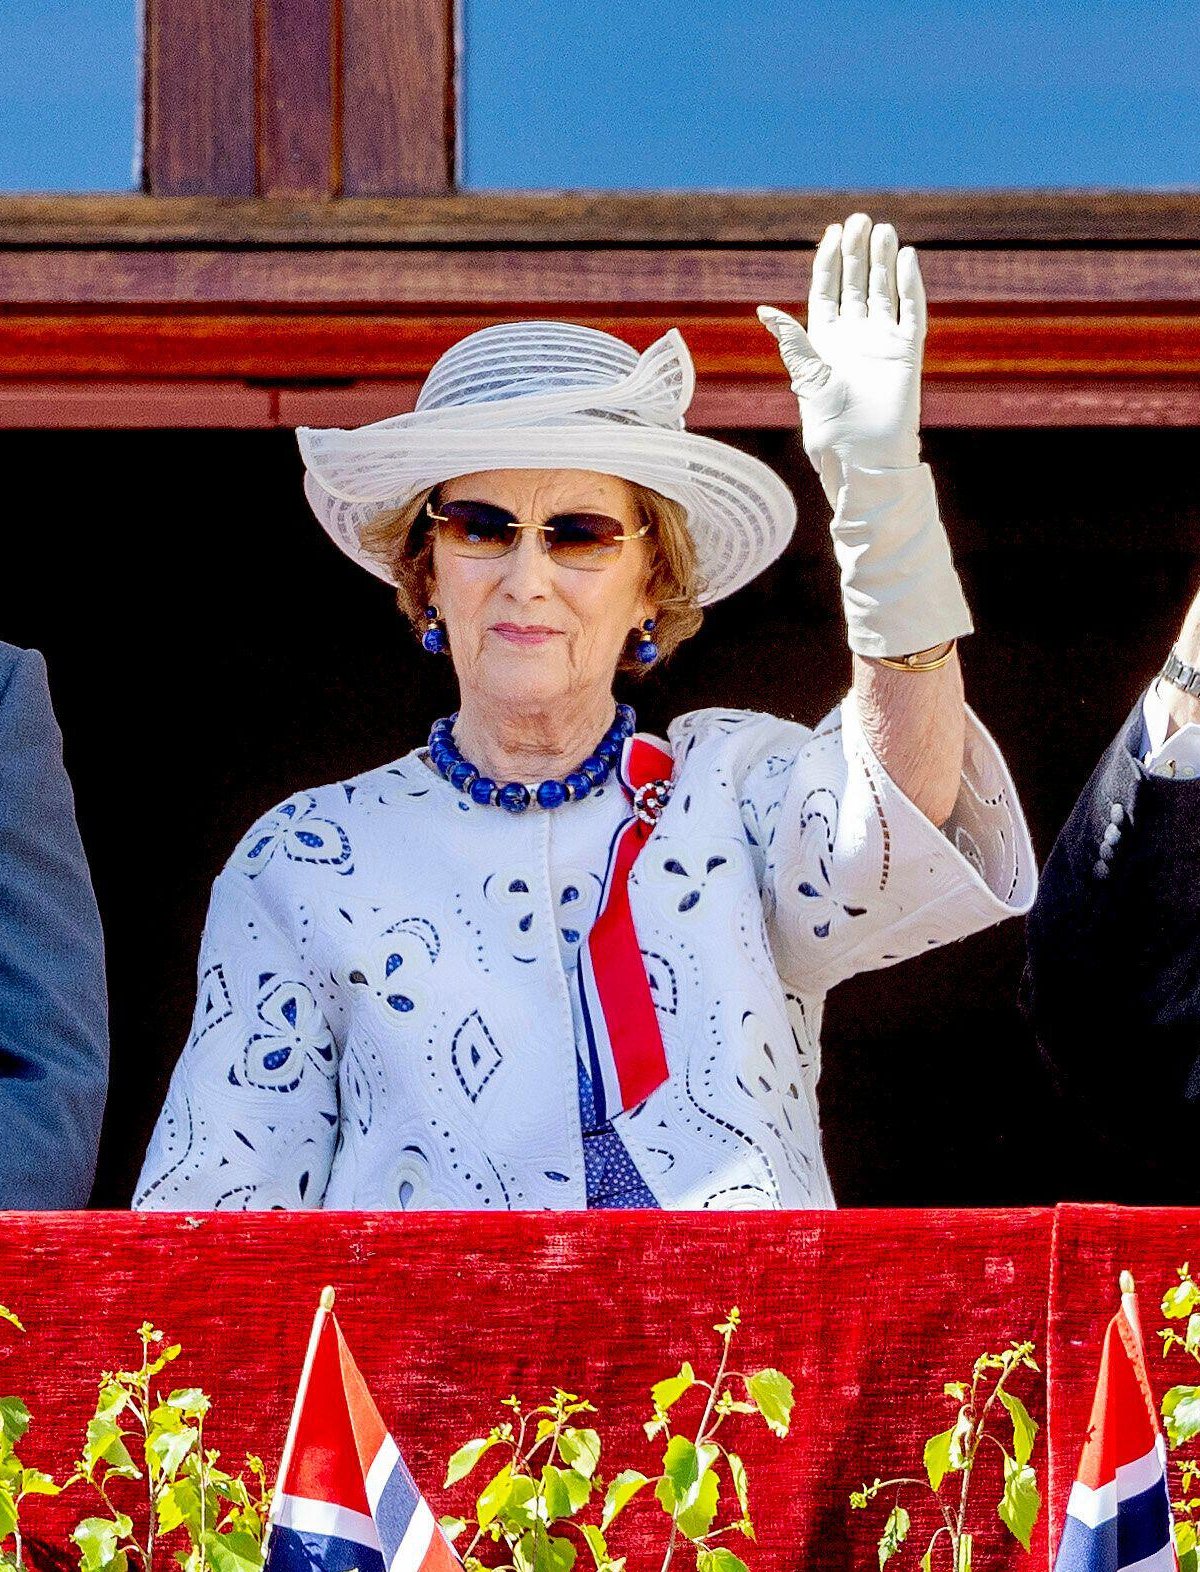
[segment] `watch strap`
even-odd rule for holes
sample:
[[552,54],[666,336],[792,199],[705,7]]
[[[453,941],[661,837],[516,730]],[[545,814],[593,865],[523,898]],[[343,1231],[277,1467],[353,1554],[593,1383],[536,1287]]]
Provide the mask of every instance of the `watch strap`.
[[1190,696],[1200,699],[1200,667],[1195,667],[1182,661],[1173,648],[1160,673],[1160,677]]

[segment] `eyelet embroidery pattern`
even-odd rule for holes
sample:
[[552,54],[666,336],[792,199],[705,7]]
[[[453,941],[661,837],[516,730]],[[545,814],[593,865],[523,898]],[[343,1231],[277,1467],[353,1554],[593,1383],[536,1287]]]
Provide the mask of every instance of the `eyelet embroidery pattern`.
[[809,904],[804,916],[816,938],[825,941],[843,916],[855,919],[865,915],[866,907],[845,904],[834,896],[832,869],[839,810],[838,800],[832,791],[822,788],[809,794],[804,800],[799,819],[801,837],[799,850],[792,863],[805,875],[796,884],[797,894]]
[[320,1205],[336,1139],[337,1106],[332,1077],[322,1074],[316,1077],[323,1089],[299,1114],[290,1095],[279,1100],[269,1118],[253,1117],[236,1090],[227,1085],[219,1093],[210,1088],[203,1094],[185,1080],[174,1082],[156,1130],[151,1152],[157,1157],[153,1169],[148,1162],[133,1203],[136,1209],[158,1207],[175,1210],[193,1203],[197,1186],[203,1186],[204,1207],[217,1210],[301,1209]]
[[[778,1180],[763,1143],[726,1116],[717,1113],[708,1105],[715,1102],[713,1082],[718,1061],[725,1054],[725,1045],[718,1035],[716,1014],[709,1017],[709,1033],[715,1044],[706,1050],[698,1066],[699,1076],[693,1077],[693,1066],[689,1064],[684,1083],[689,1102],[701,1117],[733,1138],[741,1147],[741,1161],[733,1164],[733,1168],[756,1173],[754,1181],[741,1181],[733,1192],[741,1196],[741,1205],[758,1209],[780,1209],[784,1204]],[[731,1192],[726,1188],[710,1192],[703,1203],[705,1209],[717,1208]],[[747,1111],[757,1122],[760,1118],[752,1095]],[[750,1199],[755,1194],[760,1198],[756,1203]]]
[[679,989],[675,968],[664,955],[643,949],[641,952],[646,971],[652,998],[656,1009],[670,1016],[677,1015],[679,1003]]
[[748,845],[762,857],[769,851],[774,840],[782,799],[774,798],[762,805],[753,798],[746,798],[739,804]]
[[533,892],[537,879],[532,870],[517,868],[503,874],[492,872],[484,878],[482,888],[484,898],[503,916],[508,932],[508,944],[513,958],[523,965],[535,965],[539,959],[538,936],[533,933],[536,908]]
[[207,968],[202,975],[199,985],[192,1038],[198,1042],[209,1032],[230,1018],[233,1013],[233,1006],[225,980],[223,967],[218,963]]
[[455,1031],[451,1045],[450,1056],[458,1082],[471,1103],[475,1104],[484,1089],[503,1062],[503,1056],[479,1011],[474,1009]]
[[887,889],[891,873],[892,845],[892,833],[883,800],[884,790],[883,783],[878,777],[879,773],[868,759],[862,758],[860,763],[871,793],[882,837],[882,851],[878,887],[881,893]]
[[579,865],[557,871],[556,888],[560,949],[568,966],[575,964],[571,954],[583,941],[595,921],[603,882],[601,874]]
[[[368,1137],[374,1122],[378,1073],[377,1059],[372,1053],[365,1056],[356,1045],[348,1044],[343,1056],[340,1081],[343,1092],[342,1100],[346,1119],[351,1120],[362,1138]],[[344,1143],[345,1124],[343,1124],[340,1145]]]
[[[288,1093],[296,1090],[309,1063],[320,1073],[332,1078],[338,1071],[332,1035],[308,988],[293,981],[276,981],[270,973],[259,979],[263,990],[257,1003],[258,1018],[265,1030],[254,1033],[247,1043],[242,1060],[241,1077],[247,1085],[272,1092]],[[231,1070],[231,1084],[237,1084]]]
[[374,772],[368,777],[369,785],[358,794],[366,812],[374,813],[378,809],[389,809],[417,803],[435,794],[441,787],[436,773],[418,760],[411,763],[408,759]]
[[369,998],[377,1009],[389,1012],[389,1019],[397,1017],[414,1027],[426,1017],[430,1001],[430,975],[442,947],[436,928],[426,918],[408,917],[388,926],[380,936],[361,949],[355,948],[353,962],[344,975],[345,991],[353,1003],[357,994]]
[[[147,1156],[136,1202],[139,1207],[560,1208],[586,1205],[585,1160],[578,1132],[576,952],[593,925],[610,844],[627,806],[618,793],[573,805],[547,824],[476,810],[465,816],[415,755],[347,782],[294,795],[253,826],[216,882],[205,935],[194,1024]],[[921,819],[867,754],[849,710],[812,733],[785,720],[728,711],[698,712],[672,726],[673,792],[630,877],[630,904],[672,1075],[646,1102],[613,1123],[648,1191],[666,1207],[747,1208],[831,1205],[815,1110],[822,998],[842,978],[987,926],[1031,893],[1031,851],[1003,766],[982,732],[970,732],[964,788],[946,836]]]
[[778,975],[772,963],[770,941],[767,929],[765,902],[747,893],[740,896],[729,914],[739,936],[741,952],[759,980],[760,985],[770,994],[778,989]]
[[[657,933],[660,950],[671,947],[680,998],[679,1018],[664,1020],[664,1039],[672,1066],[679,1065],[668,1082],[638,1108],[614,1121],[616,1130],[653,1185],[667,1175],[677,1175],[681,1186],[693,1175],[682,1204],[698,1209],[770,1208],[783,1204],[772,1171],[771,1159],[757,1131],[764,1128],[761,1111],[745,1103],[732,1111],[720,1090],[731,1078],[723,1024],[729,1009],[720,998],[713,999],[711,1010],[701,1011],[703,965],[699,954],[685,939],[672,936],[665,925]],[[656,973],[663,958],[655,952]],[[731,1111],[745,1118],[730,1118]]]
[[332,820],[317,815],[315,798],[306,792],[294,796],[260,819],[241,841],[230,862],[252,878],[260,876],[279,850],[291,862],[331,867],[347,877],[354,872],[350,840],[344,830]]
[[631,878],[631,886],[642,887],[652,881],[659,906],[674,918],[684,918],[696,910],[708,890],[715,885],[725,885],[735,878],[744,859],[736,846],[714,842],[707,845],[665,836],[659,845],[650,844],[636,863]]
[[801,1092],[799,1066],[788,1062],[795,1056],[790,1030],[785,1045],[782,1037],[774,1041],[768,1023],[755,1011],[747,1010],[742,1015],[741,1030],[746,1049],[745,1061],[755,1084],[750,1088],[739,1078],[740,1087],[758,1106],[765,1098],[769,1114],[768,1125],[800,1191],[811,1195],[812,1175],[807,1152],[813,1148],[815,1132],[811,1125],[809,1105]]
[[785,994],[786,1009],[794,1043],[800,1088],[807,1098],[814,1127],[819,1123],[817,1087],[821,1071],[821,1052],[819,1038],[811,1023],[804,997],[790,991]]
[[1018,839],[1012,832],[1013,807],[1006,787],[990,756],[978,744],[977,739],[971,739],[965,753],[964,772],[957,801],[943,832],[989,887],[1007,892],[1005,899],[1012,899],[1024,873]]
[[[483,881],[482,889],[487,903],[504,916],[512,957],[523,965],[535,965],[541,956],[541,932],[537,911],[540,882],[532,867],[511,867],[506,871],[489,873]],[[575,867],[556,870],[554,897],[556,907],[557,941],[565,959],[581,942],[595,920],[602,884],[602,874]]]

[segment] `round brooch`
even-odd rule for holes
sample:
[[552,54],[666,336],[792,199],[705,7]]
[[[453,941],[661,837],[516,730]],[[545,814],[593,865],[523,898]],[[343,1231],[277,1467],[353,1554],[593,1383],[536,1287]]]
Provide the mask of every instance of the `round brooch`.
[[643,823],[652,826],[656,823],[672,794],[672,783],[667,780],[655,780],[639,786],[635,791],[633,797],[633,807],[637,819]]

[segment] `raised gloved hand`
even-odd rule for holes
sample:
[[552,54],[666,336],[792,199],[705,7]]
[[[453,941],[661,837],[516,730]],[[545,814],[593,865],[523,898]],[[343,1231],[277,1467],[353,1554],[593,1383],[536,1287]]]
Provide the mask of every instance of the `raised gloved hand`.
[[831,504],[835,505],[844,466],[866,469],[905,468],[919,463],[920,376],[927,317],[925,295],[915,251],[909,246],[899,251],[896,230],[889,224],[874,224],[862,213],[827,228],[815,255],[808,305],[808,330],[776,307],[759,306],[758,317],[775,337],[800,405],[803,443]]
[[776,338],[800,406],[803,443],[834,512],[831,528],[839,566],[850,647],[859,655],[895,657],[925,651],[971,631],[971,622],[940,519],[930,470],[920,462],[920,377],[926,325],[925,295],[914,250],[899,249],[895,229],[858,214],[826,231],[815,256],[807,329],[775,307],[759,307],[759,317]]

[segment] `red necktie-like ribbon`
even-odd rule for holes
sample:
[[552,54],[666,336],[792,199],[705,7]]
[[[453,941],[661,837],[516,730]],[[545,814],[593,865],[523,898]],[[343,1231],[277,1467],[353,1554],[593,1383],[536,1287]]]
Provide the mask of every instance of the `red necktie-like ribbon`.
[[671,792],[672,754],[651,739],[638,733],[625,742],[617,774],[634,811],[616,833],[611,847],[598,916],[579,955],[578,980],[597,1112],[601,1122],[636,1106],[667,1080],[669,1073],[658,1018],[630,907],[628,883],[630,872]]

